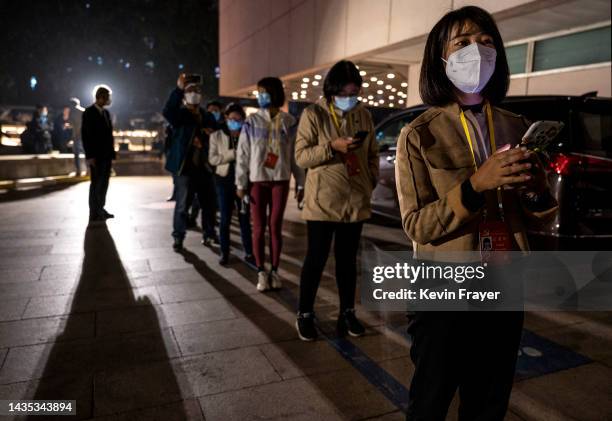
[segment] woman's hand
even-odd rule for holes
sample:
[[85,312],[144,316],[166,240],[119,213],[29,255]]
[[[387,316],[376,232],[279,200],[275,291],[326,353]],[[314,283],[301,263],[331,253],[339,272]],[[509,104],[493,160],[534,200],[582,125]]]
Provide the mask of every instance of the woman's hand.
[[246,190],[242,189],[237,189],[236,192],[237,197],[242,200],[246,195]]
[[532,165],[531,174],[531,179],[516,187],[523,188],[527,191],[533,192],[537,194],[541,194],[548,189],[547,178],[546,173],[544,170],[544,165],[539,157],[537,153],[531,153],[530,160]]
[[185,73],[181,73],[178,78],[177,82],[177,86],[180,90],[184,90],[185,84],[185,79],[186,75]]
[[473,189],[477,192],[481,192],[494,189],[503,185],[512,184],[523,183],[528,181],[532,178],[530,174],[524,172],[529,170],[533,165],[530,163],[521,163],[520,161],[530,158],[531,153],[525,148],[518,148],[496,153],[487,159],[484,163],[470,178]]
[[352,138],[348,137],[339,137],[331,142],[331,148],[336,151],[342,153],[347,153],[352,150],[359,146],[356,140]]

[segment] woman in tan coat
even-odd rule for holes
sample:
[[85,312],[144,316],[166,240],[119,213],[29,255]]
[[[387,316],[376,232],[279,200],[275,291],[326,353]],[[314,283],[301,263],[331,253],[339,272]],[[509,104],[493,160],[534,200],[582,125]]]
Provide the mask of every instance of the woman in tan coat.
[[362,79],[355,65],[347,61],[340,61],[331,68],[324,81],[324,97],[304,110],[299,123],[295,151],[296,161],[299,166],[308,170],[305,188],[305,202],[302,216],[307,221],[308,237],[308,250],[301,273],[299,307],[296,325],[300,339],[310,342],[316,338],[313,307],[319,283],[330,251],[332,239],[335,245],[336,277],[340,302],[340,312],[337,328],[339,335],[361,336],[365,330],[355,316],[354,307],[356,283],[356,259],[363,222],[371,216],[370,197],[378,176],[378,153],[371,116],[357,99],[362,83]]
[[[416,255],[436,259],[436,253],[452,251],[477,251],[491,246],[489,234],[479,235],[487,230],[502,241],[495,241],[496,250],[529,250],[524,228],[528,222],[547,217],[556,210],[556,203],[548,191],[543,169],[525,148],[514,148],[528,128],[527,120],[495,106],[505,97],[509,82],[509,72],[502,39],[493,18],[483,9],[469,6],[448,13],[434,26],[427,40],[420,78],[420,91],[423,101],[432,107],[403,129],[397,144],[396,178],[403,228],[413,242]],[[411,354],[415,369],[410,389],[407,420],[443,420],[457,388],[460,396],[459,419],[503,420],[508,405],[523,322],[523,312],[420,312],[412,319],[409,330],[413,340]]]

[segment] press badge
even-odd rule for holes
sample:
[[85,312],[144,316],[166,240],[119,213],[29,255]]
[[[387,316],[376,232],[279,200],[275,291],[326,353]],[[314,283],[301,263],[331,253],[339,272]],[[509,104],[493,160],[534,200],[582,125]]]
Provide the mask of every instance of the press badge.
[[[512,244],[508,228],[505,222],[501,221],[488,221],[479,223],[479,244],[482,262],[486,262],[489,261],[494,252],[505,251],[512,251]],[[498,252],[496,260],[501,256],[504,261],[506,254],[499,254]]]
[[276,154],[272,152],[268,152],[266,158],[264,162],[264,167],[266,168],[273,169],[276,167],[278,160],[279,156]]
[[351,177],[360,174],[360,170],[359,161],[357,155],[354,153],[349,153],[345,155],[345,162],[348,174]]

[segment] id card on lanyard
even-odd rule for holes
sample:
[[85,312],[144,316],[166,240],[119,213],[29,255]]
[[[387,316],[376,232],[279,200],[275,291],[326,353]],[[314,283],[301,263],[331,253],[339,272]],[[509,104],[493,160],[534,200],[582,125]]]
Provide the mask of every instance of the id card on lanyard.
[[[492,252],[497,251],[512,251],[512,244],[509,230],[504,218],[503,200],[500,186],[496,191],[500,220],[488,220],[487,217],[486,207],[483,215],[483,219],[479,225],[479,247],[483,262],[489,261]],[[491,155],[496,152],[495,134],[491,106],[487,102],[484,107],[487,117],[487,123],[489,134],[489,138],[491,149]],[[461,121],[471,152],[475,169],[478,169],[472,140],[463,110],[461,110],[460,117]]]
[[[357,155],[353,152],[348,152],[342,156],[344,162],[348,173],[349,177],[351,177],[359,175],[361,171]],[[335,110],[333,104],[329,103],[329,109],[333,119],[334,123],[339,135],[341,135],[341,131],[340,124],[336,115]]]
[[275,168],[278,162],[280,150],[280,115],[277,114],[274,119],[271,119],[268,132],[267,154],[263,164],[265,168],[271,169]]

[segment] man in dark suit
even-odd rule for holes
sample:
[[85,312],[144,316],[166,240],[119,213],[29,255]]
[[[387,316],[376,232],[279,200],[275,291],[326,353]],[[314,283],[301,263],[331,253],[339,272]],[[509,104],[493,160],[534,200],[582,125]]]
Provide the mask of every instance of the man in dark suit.
[[111,92],[109,88],[101,86],[97,89],[95,95],[95,103],[90,106],[83,112],[82,125],[82,140],[87,162],[90,168],[91,181],[89,195],[90,221],[102,221],[115,216],[107,212],[104,208],[111,170],[112,161],[115,157],[114,143],[112,123],[109,112],[104,108],[111,104]]

